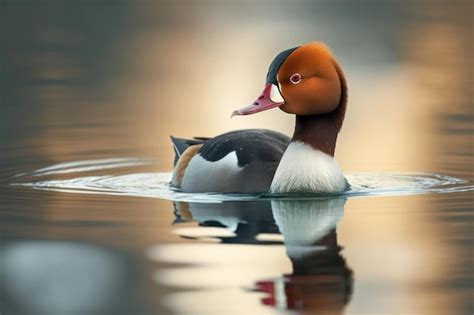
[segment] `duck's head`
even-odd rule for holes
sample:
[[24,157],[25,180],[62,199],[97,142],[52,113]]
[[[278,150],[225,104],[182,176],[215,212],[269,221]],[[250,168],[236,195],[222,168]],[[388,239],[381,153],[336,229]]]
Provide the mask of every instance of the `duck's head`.
[[[327,46],[320,42],[314,42],[283,51],[276,56],[270,65],[266,80],[266,84],[262,93],[255,102],[248,106],[233,112],[233,115],[247,115],[278,107],[285,112],[301,116],[320,115],[331,113],[336,111],[343,116],[345,111],[347,96],[347,89],[344,74]],[[339,117],[342,123],[343,117]]]

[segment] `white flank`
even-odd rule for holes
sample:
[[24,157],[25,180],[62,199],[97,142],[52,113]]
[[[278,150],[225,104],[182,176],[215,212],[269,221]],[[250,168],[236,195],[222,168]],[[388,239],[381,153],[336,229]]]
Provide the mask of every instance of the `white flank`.
[[346,189],[346,181],[340,168],[335,159],[331,156],[313,148],[311,146],[301,142],[291,142],[284,154],[280,162],[271,185],[270,192],[275,193],[306,192],[324,192],[328,193],[341,192]]
[[186,169],[183,179],[181,187],[184,191],[193,192],[198,190],[208,192],[220,191],[220,189],[216,190],[218,183],[216,183],[217,178],[219,183],[226,183],[231,184],[231,182],[241,170],[242,168],[238,166],[238,160],[236,152],[232,151],[220,160],[214,162],[208,161],[199,155],[200,154],[194,156]]

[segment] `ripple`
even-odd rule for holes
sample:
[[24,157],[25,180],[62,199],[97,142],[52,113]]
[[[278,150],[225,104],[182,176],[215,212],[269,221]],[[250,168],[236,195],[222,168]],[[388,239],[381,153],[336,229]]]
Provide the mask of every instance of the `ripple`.
[[152,160],[141,158],[110,158],[108,159],[99,159],[80,161],[61,163],[39,169],[29,173],[21,173],[16,175],[15,177],[30,176],[41,176],[58,174],[62,174],[82,172],[87,172],[97,170],[102,170],[106,169],[128,167],[148,164],[152,162]]
[[[329,196],[325,194],[234,194],[200,193],[185,193],[174,190],[169,186],[172,174],[171,172],[145,172],[115,175],[98,175],[82,176],[79,173],[119,168],[150,164],[150,160],[133,158],[117,158],[115,159],[87,160],[57,164],[27,173],[18,174],[11,185],[16,186],[29,187],[33,189],[71,193],[117,195],[156,198],[178,201],[197,202],[213,202],[240,201],[281,198],[288,199],[301,199],[306,198],[315,199]],[[395,196],[432,193],[447,193],[473,191],[474,185],[465,180],[445,175],[429,173],[346,173],[346,177],[351,186],[350,190],[337,195],[351,197],[374,196]],[[61,179],[50,179],[51,175],[63,175],[67,174],[73,178]],[[47,175],[49,179],[41,179]]]

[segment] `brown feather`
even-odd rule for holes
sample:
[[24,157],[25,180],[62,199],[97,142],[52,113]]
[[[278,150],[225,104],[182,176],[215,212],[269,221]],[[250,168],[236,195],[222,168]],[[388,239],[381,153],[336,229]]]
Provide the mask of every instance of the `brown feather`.
[[183,153],[179,159],[174,169],[173,173],[172,182],[172,186],[179,188],[181,187],[182,181],[183,178],[186,170],[191,160],[197,153],[203,145],[204,144],[199,144],[197,145],[193,145],[187,148]]

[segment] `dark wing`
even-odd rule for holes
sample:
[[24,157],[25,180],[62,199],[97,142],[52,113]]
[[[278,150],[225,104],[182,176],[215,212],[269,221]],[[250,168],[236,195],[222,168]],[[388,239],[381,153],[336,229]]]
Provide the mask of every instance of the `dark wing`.
[[198,138],[190,139],[178,138],[171,136],[170,136],[173,146],[175,153],[174,166],[177,162],[184,151],[190,146],[198,144],[201,144],[210,139],[208,138]]
[[274,131],[262,129],[250,129],[248,130],[241,130],[229,132],[216,137],[205,142],[203,146],[198,153],[205,159],[212,162],[217,161],[221,159],[231,152],[235,151],[238,159],[238,166],[242,167],[256,161],[263,162],[279,162],[290,141],[290,137]]

